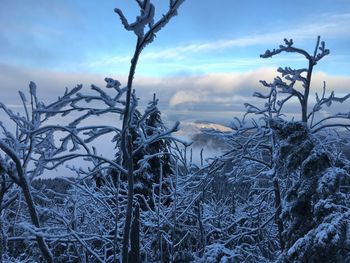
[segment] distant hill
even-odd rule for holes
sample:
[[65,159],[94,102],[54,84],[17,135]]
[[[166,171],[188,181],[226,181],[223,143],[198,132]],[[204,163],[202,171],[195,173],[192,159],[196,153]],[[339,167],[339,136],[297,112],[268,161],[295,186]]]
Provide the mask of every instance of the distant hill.
[[[193,122],[187,122],[181,123],[180,130],[176,135],[189,141],[193,142],[192,146],[195,148],[202,148],[206,149],[210,151],[215,151],[217,154],[220,150],[222,153],[229,148],[225,141],[218,136],[213,135],[210,131],[216,131],[224,133],[232,131],[231,128],[221,124],[204,121],[197,121]],[[350,132],[342,132],[338,134],[348,145],[342,149],[345,156],[350,160]]]
[[230,132],[232,128],[219,124],[210,122],[201,121],[189,122],[181,123],[180,131],[175,134],[178,136],[192,142],[192,146],[195,148],[205,148],[205,149],[218,151],[227,149],[228,147],[224,140],[220,139],[219,137],[211,134],[205,131],[211,130],[212,131],[226,132]]

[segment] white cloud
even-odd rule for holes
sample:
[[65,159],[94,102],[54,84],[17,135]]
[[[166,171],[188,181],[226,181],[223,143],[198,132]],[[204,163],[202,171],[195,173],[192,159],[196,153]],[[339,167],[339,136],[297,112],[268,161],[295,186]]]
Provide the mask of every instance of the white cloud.
[[[231,105],[235,103],[239,103],[242,104],[253,99],[251,96],[255,90],[263,93],[266,89],[259,84],[259,80],[273,81],[273,79],[276,75],[276,70],[271,68],[262,68],[249,72],[239,73],[231,72],[233,73],[210,74],[189,78],[187,80],[187,84],[182,81],[183,85],[183,88],[180,86],[168,103],[172,107],[183,104],[215,104],[215,103]],[[349,92],[350,88],[350,77],[346,76],[331,76],[323,72],[315,71],[313,75],[312,84],[311,97],[317,92],[322,93],[323,81],[326,81],[328,92],[335,91],[338,96],[343,96]],[[189,89],[186,87],[192,87]]]
[[[260,100],[252,97],[253,91],[268,91],[258,83],[261,78],[271,82],[276,74],[275,68],[260,68],[254,71],[244,72],[237,72],[217,73],[183,76],[161,77],[149,77],[136,75],[134,87],[140,100],[140,105],[145,105],[152,97],[155,92],[159,98],[161,111],[172,120],[198,119],[203,120],[207,118],[212,121],[216,119],[223,123],[244,110],[243,103],[248,102],[254,103]],[[30,79],[38,84],[38,93],[41,99],[48,102],[63,94],[65,87],[72,87],[79,83],[83,83],[87,89],[91,83],[104,87],[104,76],[90,73],[70,73],[29,69],[0,65],[0,79],[2,94],[1,101],[7,104],[15,105],[19,104],[18,90],[26,91]],[[329,92],[334,90],[339,97],[350,91],[350,76],[332,76],[320,71],[315,71],[313,77],[311,96],[322,91],[323,81],[327,81],[327,88]],[[336,107],[341,111],[350,109],[349,102]],[[126,75],[117,77],[122,83],[126,84]],[[292,113],[298,109],[294,106],[287,110]]]
[[[215,104],[213,103],[227,104],[231,105],[235,103],[241,103],[241,105],[246,101],[251,99],[251,95],[259,86],[259,80],[265,78],[273,78],[275,71],[270,68],[262,68],[255,71],[239,73],[235,72],[227,73],[214,73],[197,76],[187,80],[188,84],[183,82],[183,88],[179,87],[179,89],[171,98],[169,102],[170,106],[174,106],[186,103],[196,103]],[[192,87],[189,89],[186,87]]]
[[326,38],[341,38],[350,37],[350,33],[348,29],[350,26],[350,13],[341,13],[337,14],[319,14],[317,17],[317,22],[312,22],[309,24],[305,24],[297,28],[290,31],[291,35],[300,38],[306,38],[315,37],[315,35],[320,35]]

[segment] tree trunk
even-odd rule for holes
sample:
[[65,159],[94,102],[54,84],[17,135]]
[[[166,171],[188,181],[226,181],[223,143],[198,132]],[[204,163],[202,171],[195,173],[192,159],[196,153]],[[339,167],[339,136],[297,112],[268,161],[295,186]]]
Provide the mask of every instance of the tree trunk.
[[133,222],[132,221],[131,231],[130,235],[131,235],[130,241],[131,245],[131,249],[129,253],[129,262],[132,263],[140,263],[140,211],[139,204],[137,204],[135,208]]
[[[16,166],[17,174],[18,172],[18,177],[14,176],[10,176],[18,186],[22,189],[26,203],[28,207],[29,212],[32,223],[36,228],[40,228],[40,222],[31,193],[21,162],[14,151],[1,141],[0,142],[0,148],[12,159]],[[46,262],[52,263],[54,262],[53,257],[43,237],[37,235],[36,240],[39,248]]]
[[[132,214],[133,198],[134,194],[134,190],[133,165],[133,161],[132,157],[130,157],[126,160],[127,162],[127,169],[128,173],[127,177],[128,181],[128,195],[127,206],[125,222],[123,236],[122,258],[122,262],[124,263],[128,263],[129,241],[131,224]],[[132,154],[132,141],[131,136],[128,136],[127,140],[128,146],[128,152]]]
[[285,245],[282,234],[283,232],[283,224],[280,218],[281,213],[282,209],[281,204],[280,189],[277,178],[275,178],[273,182],[274,187],[275,201],[275,206],[276,210],[275,215],[275,221],[277,225],[278,229],[279,242],[282,251],[284,249]]
[[[38,215],[35,206],[29,187],[29,186],[27,182],[23,182],[24,178],[23,179],[21,183],[22,183],[22,188],[25,200],[27,204],[31,220],[33,224],[36,228],[40,228],[40,224]],[[37,242],[42,254],[44,258],[47,262],[52,263],[54,262],[53,257],[43,237],[37,235],[36,240]]]

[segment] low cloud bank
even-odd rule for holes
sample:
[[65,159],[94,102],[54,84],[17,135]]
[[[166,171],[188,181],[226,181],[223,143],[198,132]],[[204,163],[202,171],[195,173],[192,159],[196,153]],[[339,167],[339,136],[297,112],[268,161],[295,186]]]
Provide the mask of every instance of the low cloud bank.
[[[206,120],[221,123],[229,123],[233,117],[241,114],[245,110],[243,104],[247,102],[261,104],[261,100],[252,97],[253,91],[266,92],[268,90],[260,85],[259,80],[273,81],[277,71],[272,68],[261,68],[257,70],[246,72],[217,73],[198,75],[191,75],[160,77],[152,77],[136,76],[134,87],[140,100],[140,105],[145,106],[155,92],[160,101],[159,106],[163,113],[164,117],[172,121],[179,119],[185,121]],[[54,100],[63,93],[66,87],[72,88],[81,82],[87,88],[92,84],[104,87],[103,75],[80,72],[63,72],[44,70],[29,69],[17,66],[0,64],[0,79],[3,103],[14,106],[20,103],[17,90],[28,91],[29,80],[36,81],[38,88],[38,93],[41,99],[48,102]],[[311,96],[314,96],[315,92],[322,93],[323,81],[326,81],[328,92],[334,91],[339,97],[350,91],[350,76],[332,76],[325,73],[316,71],[313,76]],[[333,104],[333,111],[343,111],[350,108],[349,102],[342,104]],[[286,109],[286,113],[293,115],[299,111],[298,105],[293,103]],[[126,84],[126,75],[110,76]],[[310,98],[310,105],[314,99]]]

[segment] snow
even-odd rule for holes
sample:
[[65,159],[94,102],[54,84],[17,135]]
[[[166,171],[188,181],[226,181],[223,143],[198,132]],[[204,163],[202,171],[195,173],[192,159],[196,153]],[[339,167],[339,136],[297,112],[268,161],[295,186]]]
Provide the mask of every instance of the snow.
[[[186,123],[178,133],[179,122],[169,129],[162,123],[155,96],[145,111],[139,111],[137,96],[131,85],[123,88],[118,80],[105,78],[106,88],[92,85],[88,93],[82,85],[67,90],[51,104],[39,102],[36,83],[29,83],[29,102],[23,92],[18,93],[25,109],[22,114],[13,112],[0,102],[0,107],[14,124],[14,128],[0,123],[2,130],[0,164],[0,206],[1,210],[0,239],[12,242],[10,247],[2,241],[0,255],[8,262],[24,259],[32,262],[55,256],[62,262],[78,261],[107,262],[131,252],[155,262],[183,261],[188,262],[271,262],[278,258],[283,262],[305,262],[329,256],[336,260],[349,258],[350,236],[349,173],[342,166],[342,156],[329,150],[330,134],[322,142],[312,133],[328,126],[323,121],[309,126],[305,122],[289,122],[282,119],[282,106],[292,97],[298,97],[302,108],[307,95],[296,89],[295,81],[306,89],[308,80],[302,76],[308,69],[294,69],[287,67],[278,69],[283,78],[277,76],[272,84],[261,80],[262,85],[270,90],[267,94],[255,93],[256,97],[266,100],[262,109],[247,103],[247,113],[235,128],[208,122]],[[136,0],[141,12],[131,24],[120,9],[115,10],[125,28],[138,36],[133,64],[144,48],[154,40],[156,34],[175,16],[183,0],[169,0],[169,9],[158,21],[154,21],[155,8],[150,0]],[[286,40],[279,48],[267,51],[262,57],[271,57],[283,52],[301,53],[312,65],[329,53],[319,37],[314,54],[295,48],[292,40]],[[187,128],[207,145],[210,139],[220,155],[203,163],[203,150],[199,154],[187,142],[172,136],[176,131],[181,137]],[[35,184],[45,171],[56,169],[68,162],[75,163],[69,170],[77,176],[73,179],[63,179],[51,188],[46,184],[39,186]],[[350,97],[337,98],[332,92],[329,98],[317,96],[317,104],[309,116],[335,101],[341,102]],[[98,141],[105,135],[113,151],[105,153],[106,145]],[[260,121],[244,122],[249,113],[258,114]],[[106,115],[113,115],[112,122],[97,124]],[[79,168],[75,160],[85,160],[89,165]],[[50,123],[59,116],[65,121],[60,125]],[[290,94],[282,100],[278,97],[279,92]],[[130,102],[127,106],[124,97],[131,93]],[[201,162],[194,162],[193,153],[201,158]],[[62,181],[70,184],[61,190]],[[121,116],[123,123],[116,121]],[[128,239],[131,225],[131,240]],[[336,119],[345,115],[335,115]]]

